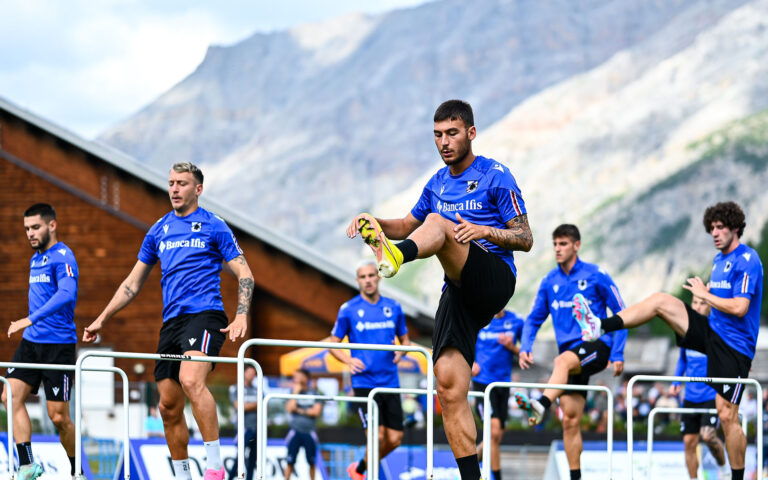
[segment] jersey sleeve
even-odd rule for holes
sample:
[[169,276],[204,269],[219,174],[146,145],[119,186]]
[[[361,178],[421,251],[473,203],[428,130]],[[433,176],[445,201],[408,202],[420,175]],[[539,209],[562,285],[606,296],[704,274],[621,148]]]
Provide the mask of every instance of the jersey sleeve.
[[412,208],[410,213],[419,221],[422,222],[426,219],[427,215],[432,212],[431,205],[431,198],[432,192],[428,183],[424,188],[421,195],[419,199],[413,208]]
[[337,316],[337,319],[332,329],[331,334],[336,337],[343,340],[348,334],[350,328],[350,324],[349,319],[346,313],[347,308],[345,303],[340,309]]
[[540,287],[534,301],[533,308],[526,319],[522,330],[521,343],[521,351],[526,352],[531,352],[535,337],[539,329],[550,313],[546,292],[546,279],[541,282]]
[[396,335],[399,337],[407,334],[408,333],[405,315],[400,305],[396,305],[396,316],[397,314],[396,323]]
[[[685,373],[686,367],[686,359],[685,352],[684,348],[680,348],[680,353],[673,376],[681,376]],[[674,386],[681,385],[681,382],[673,382],[672,385]]]
[[[48,300],[48,301],[35,311],[30,313],[29,318],[32,323],[34,323],[41,319],[57,312],[67,306],[76,302],[77,294],[77,279],[73,276],[65,275],[58,279],[58,289]],[[56,269],[58,271],[58,263]]]
[[522,337],[525,320],[521,317],[517,315],[516,320],[513,329],[514,339],[515,343],[521,343],[521,339]]
[[605,300],[606,304],[610,309],[613,315],[615,315],[626,308],[626,306],[615,283],[607,272],[600,270],[598,274],[598,280],[597,284],[601,294]]
[[503,223],[507,222],[513,218],[527,213],[521,191],[512,174],[505,168],[503,173],[498,173],[493,180],[491,186],[489,193],[492,202],[497,206]]
[[213,233],[217,246],[219,252],[227,263],[228,262],[243,254],[243,252],[238,243],[234,234],[228,225],[224,222],[220,221],[215,229]]
[[148,265],[154,265],[158,262],[157,249],[157,244],[153,229],[151,229],[145,236],[138,254],[138,260]]
[[624,361],[624,357],[623,353],[628,335],[628,329],[621,329],[613,332],[613,340],[609,359],[611,362],[618,361]]
[[738,261],[734,267],[736,271],[733,277],[735,280],[732,285],[732,294],[733,298],[739,297],[746,298],[751,300],[758,287],[758,282],[762,276],[762,266],[759,261],[749,260],[747,261]]

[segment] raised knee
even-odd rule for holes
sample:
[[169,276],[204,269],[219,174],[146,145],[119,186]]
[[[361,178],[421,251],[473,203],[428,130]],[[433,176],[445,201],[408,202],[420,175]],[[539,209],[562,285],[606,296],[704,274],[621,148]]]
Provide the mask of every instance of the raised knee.
[[201,392],[205,387],[205,381],[195,376],[191,375],[180,375],[179,382],[182,388],[189,398],[193,398],[193,396]]
[[60,431],[67,428],[71,422],[68,415],[59,412],[55,412],[49,415],[49,416],[56,429]]

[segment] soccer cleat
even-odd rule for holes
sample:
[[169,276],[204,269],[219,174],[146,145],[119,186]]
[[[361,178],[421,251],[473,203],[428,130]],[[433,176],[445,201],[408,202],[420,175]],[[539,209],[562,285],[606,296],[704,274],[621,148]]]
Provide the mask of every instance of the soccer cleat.
[[372,215],[363,212],[358,220],[357,228],[364,242],[369,245],[376,255],[379,275],[383,277],[389,278],[395,275],[398,271],[403,262],[403,253],[386,237],[378,223]]
[[519,408],[527,412],[529,416],[529,424],[532,426],[541,423],[544,413],[544,408],[537,400],[529,398],[527,395],[519,392],[514,392],[514,398]]
[[226,472],[225,468],[223,467],[219,470],[207,469],[204,476],[204,480],[224,480]]
[[603,333],[601,329],[601,320],[593,314],[586,300],[582,294],[578,293],[573,297],[572,306],[572,315],[579,325],[582,330],[582,340],[592,342],[598,339]]
[[358,462],[352,462],[347,468],[347,472],[351,480],[364,480],[365,478],[365,474],[358,473],[356,470],[357,466],[358,466]]
[[19,480],[33,480],[38,478],[44,473],[41,465],[37,463],[33,463],[31,464],[23,465],[18,468],[16,479]]

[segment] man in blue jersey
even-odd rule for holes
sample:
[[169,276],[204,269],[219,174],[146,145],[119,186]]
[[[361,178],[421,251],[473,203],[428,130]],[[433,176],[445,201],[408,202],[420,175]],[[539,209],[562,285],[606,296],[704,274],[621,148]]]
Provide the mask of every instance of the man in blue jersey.
[[[596,265],[584,262],[577,256],[581,245],[579,229],[573,224],[562,224],[553,231],[553,242],[556,261],[559,265],[548,273],[541,282],[532,310],[526,320],[523,331],[520,358],[520,368],[527,369],[534,363],[532,349],[535,337],[540,327],[547,317],[551,315],[560,354],[555,358],[552,374],[547,383],[560,384],[587,385],[591,376],[605,369],[609,362],[613,364],[614,376],[620,375],[623,370],[623,352],[628,331],[623,330],[601,337],[598,342],[590,343],[584,342],[581,337],[581,330],[571,315],[571,300],[576,292],[582,293],[595,311],[605,313],[606,307],[616,314],[625,307],[617,287],[606,271]],[[515,393],[515,398],[519,406],[530,413],[529,423],[534,424],[541,422],[546,410],[559,398],[562,411],[563,441],[572,480],[581,479],[580,462],[582,443],[580,420],[584,411],[586,400],[586,391],[565,391],[548,387],[539,400],[531,399],[521,393]]]
[[[475,351],[475,361],[472,366],[472,390],[482,392],[492,382],[510,382],[515,355],[519,352],[518,344],[522,334],[524,319],[515,313],[507,310],[502,310],[495,315],[490,323],[478,333]],[[504,427],[508,414],[509,388],[495,388],[491,394],[491,446],[490,453],[491,469],[495,480],[501,480],[500,457],[499,449],[503,434]],[[479,417],[483,420],[483,402],[480,398],[475,401],[475,407]],[[483,442],[478,445],[478,457],[483,458]]]
[[[404,313],[398,302],[380,295],[376,261],[366,260],[357,265],[356,276],[360,294],[342,305],[339,310],[336,322],[327,341],[340,342],[347,336],[351,343],[392,345],[397,337],[401,345],[410,345]],[[397,365],[404,352],[393,352],[358,350],[333,350],[329,352],[340,361],[348,366],[352,374],[351,379],[355,397],[365,397],[376,387],[396,388],[400,387]],[[379,460],[383,458],[400,445],[403,437],[403,415],[402,406],[399,394],[377,394],[375,398],[379,411]],[[361,460],[348,466],[347,471],[352,480],[362,480],[367,469],[367,451]],[[368,429],[367,408],[361,404],[358,409],[364,428]]]
[[[446,433],[463,480],[478,480],[480,473],[475,443],[476,429],[467,396],[469,388],[477,334],[508,302],[514,292],[516,276],[513,250],[530,251],[533,241],[521,192],[509,169],[500,163],[473,153],[471,143],[477,134],[471,106],[462,100],[449,100],[440,105],[435,112],[433,130],[435,144],[445,165],[429,180],[415,206],[405,217],[398,219],[380,219],[364,213],[355,217],[347,229],[350,239],[359,233],[376,254],[380,276],[392,277],[403,264],[421,258],[437,256],[444,271],[445,284],[436,314],[433,347],[438,396],[442,406]],[[404,239],[395,245],[389,239]]]
[[[24,329],[21,342],[13,356],[12,362],[75,365],[77,337],[74,316],[78,286],[78,266],[73,253],[67,245],[58,241],[56,214],[52,206],[45,204],[36,204],[24,211],[24,226],[29,244],[35,252],[30,261],[29,290],[28,296],[29,316],[12,322],[8,330],[8,337]],[[13,429],[20,465],[16,478],[20,480],[35,479],[43,474],[43,467],[34,460],[31,444],[31,423],[25,404],[27,397],[31,394],[37,394],[41,381],[44,387],[48,414],[59,434],[60,440],[70,460],[71,466],[71,475],[75,476],[75,429],[69,413],[68,404],[72,382],[72,371],[36,370],[9,368],[6,373],[13,395]],[[2,400],[7,406],[7,392],[3,390]]]
[[[717,414],[691,413],[682,415],[681,422],[681,431],[683,435],[686,465],[689,473],[690,479],[695,480],[698,474],[698,461],[696,450],[700,438],[705,442],[720,468],[720,478],[730,478],[730,469],[726,466],[724,448],[723,444],[716,433],[718,421]],[[674,374],[675,376],[702,377],[707,376],[707,357],[702,353],[691,349],[681,348],[678,362]],[[689,383],[685,385],[684,398],[682,407],[687,408],[710,409],[716,408],[715,400],[716,392],[711,386],[703,383]],[[693,297],[690,308],[702,315],[709,316],[710,308],[701,298]],[[673,382],[668,389],[671,395],[678,396],[681,390],[681,382]]]
[[[162,264],[163,322],[157,352],[163,354],[198,356],[217,356],[227,335],[233,341],[245,335],[254,282],[251,272],[231,230],[222,219],[198,206],[198,198],[203,190],[203,173],[192,163],[177,163],[170,169],[168,191],[173,210],[157,221],[149,230],[140,249],[136,265],[101,314],[84,332],[83,340],[88,343],[95,340],[104,323],[132,301],[139,292],[158,259]],[[159,405],[165,428],[165,434],[177,479],[191,479],[187,449],[189,437],[183,412],[186,397],[190,400],[193,414],[203,438],[207,460],[205,480],[222,480],[225,474],[220,454],[218,421],[215,400],[205,384],[213,365],[205,362],[156,361],[155,373],[160,399]],[[225,261],[239,281],[237,312],[229,326],[223,307],[220,289],[220,273]]]
[[[720,251],[714,258],[709,287],[698,277],[688,279],[683,287],[712,307],[709,317],[702,315],[680,300],[668,294],[657,293],[609,318],[594,314],[580,296],[574,296],[573,314],[582,327],[584,340],[593,341],[606,332],[635,327],[645,323],[658,316],[670,326],[678,337],[678,346],[705,353],[708,359],[707,377],[747,378],[755,352],[762,300],[763,268],[757,251],[739,241],[746,225],[744,213],[735,202],[720,202],[706,209],[703,219],[704,229],[712,236],[714,247]],[[717,392],[716,406],[723,429],[733,480],[743,480],[746,446],[746,439],[738,420],[738,407],[743,391],[743,384],[711,384]]]

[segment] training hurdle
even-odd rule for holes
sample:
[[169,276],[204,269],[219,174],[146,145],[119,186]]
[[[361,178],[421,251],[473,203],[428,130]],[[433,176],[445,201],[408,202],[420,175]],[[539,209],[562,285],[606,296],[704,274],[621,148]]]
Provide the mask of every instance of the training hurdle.
[[[75,373],[75,419],[76,441],[75,462],[76,472],[82,471],[82,398],[81,391],[82,371],[92,371],[83,367],[84,361],[90,357],[100,357],[130,359],[181,361],[190,361],[210,363],[221,363],[238,364],[238,359],[231,357],[216,357],[181,355],[136,353],[126,352],[94,351],[88,351],[80,354],[74,367]],[[263,373],[260,365],[253,359],[243,359],[242,366],[246,362],[254,366],[257,371],[258,382],[257,386],[259,399],[262,395]],[[130,472],[129,465],[129,450],[126,446],[130,443],[126,441],[124,445],[124,478],[129,479]],[[128,389],[127,376],[123,379],[126,385],[124,389],[124,397]],[[127,410],[126,412],[126,437],[128,430]],[[243,441],[239,436],[237,441]],[[128,405],[126,401],[126,410]]]
[[[427,480],[433,480],[433,431],[434,407],[433,402],[434,380],[434,371],[431,355],[425,347],[393,345],[366,344],[270,339],[256,338],[245,341],[239,349],[237,360],[237,386],[238,406],[237,411],[238,425],[244,425],[244,364],[246,351],[253,346],[265,346],[299,348],[318,348],[352,350],[361,350],[403,352],[412,352],[424,355],[427,361],[427,393],[428,397],[426,421],[427,425],[426,454],[427,458],[426,473]],[[243,428],[238,428],[238,439],[237,443],[238,455],[238,478],[245,479],[244,462],[244,432]],[[266,445],[266,438],[257,438],[257,458],[263,458]],[[256,474],[257,480],[264,480],[264,474],[262,469],[258,468]],[[258,402],[262,402],[260,389]],[[258,408],[262,410],[263,404],[259,403]],[[263,382],[261,376],[258,381]]]
[[[548,389],[556,389],[568,391],[590,391],[603,392],[608,396],[607,409],[607,414],[608,418],[607,427],[607,445],[609,478],[613,477],[612,476],[613,432],[614,416],[614,398],[613,394],[609,388],[605,386],[593,385],[580,385],[550,384],[519,382],[493,382],[488,384],[484,392],[484,404],[483,435],[484,449],[487,449],[491,442],[491,432],[490,428],[491,420],[491,412],[490,393],[495,388],[525,388]],[[492,478],[491,467],[491,461],[483,462],[482,478],[488,479]]]
[[[123,383],[124,434],[123,443],[123,450],[125,456],[129,449],[128,421],[129,405],[129,384],[127,376],[123,370],[117,367],[109,367],[105,366],[82,369],[85,371],[94,372],[107,372],[116,373],[121,376]],[[3,377],[0,377],[5,384],[8,392],[7,397],[8,402],[7,406],[8,426],[8,469],[9,477],[13,479],[13,469],[14,457],[12,447],[13,443],[13,414],[12,391],[9,381]],[[0,362],[0,368],[32,369],[41,370],[52,370],[75,371],[76,365],[48,364],[22,363],[8,362]],[[78,394],[79,386],[75,385],[75,394]],[[76,452],[76,456],[81,455]],[[76,468],[76,472],[81,471]],[[125,465],[127,468],[127,461]]]
[[756,419],[757,427],[756,432],[757,454],[757,466],[758,470],[762,468],[763,422],[762,413],[763,409],[762,394],[762,388],[757,380],[746,378],[721,378],[699,377],[671,376],[637,375],[631,378],[626,386],[627,394],[627,448],[629,457],[630,471],[630,479],[634,479],[633,442],[633,418],[631,405],[633,405],[633,388],[636,382],[669,382],[692,383],[723,384],[731,384],[752,385],[756,387],[757,412]]
[[[717,415],[717,410],[713,408],[668,407],[655,407],[649,412],[648,421],[649,423],[647,437],[648,474],[650,474],[652,467],[652,454],[654,439],[654,425],[655,415],[658,413],[679,413],[683,414],[702,413],[712,415]],[[746,436],[747,432],[747,421],[746,417],[740,411],[738,415],[742,420],[742,429]]]

